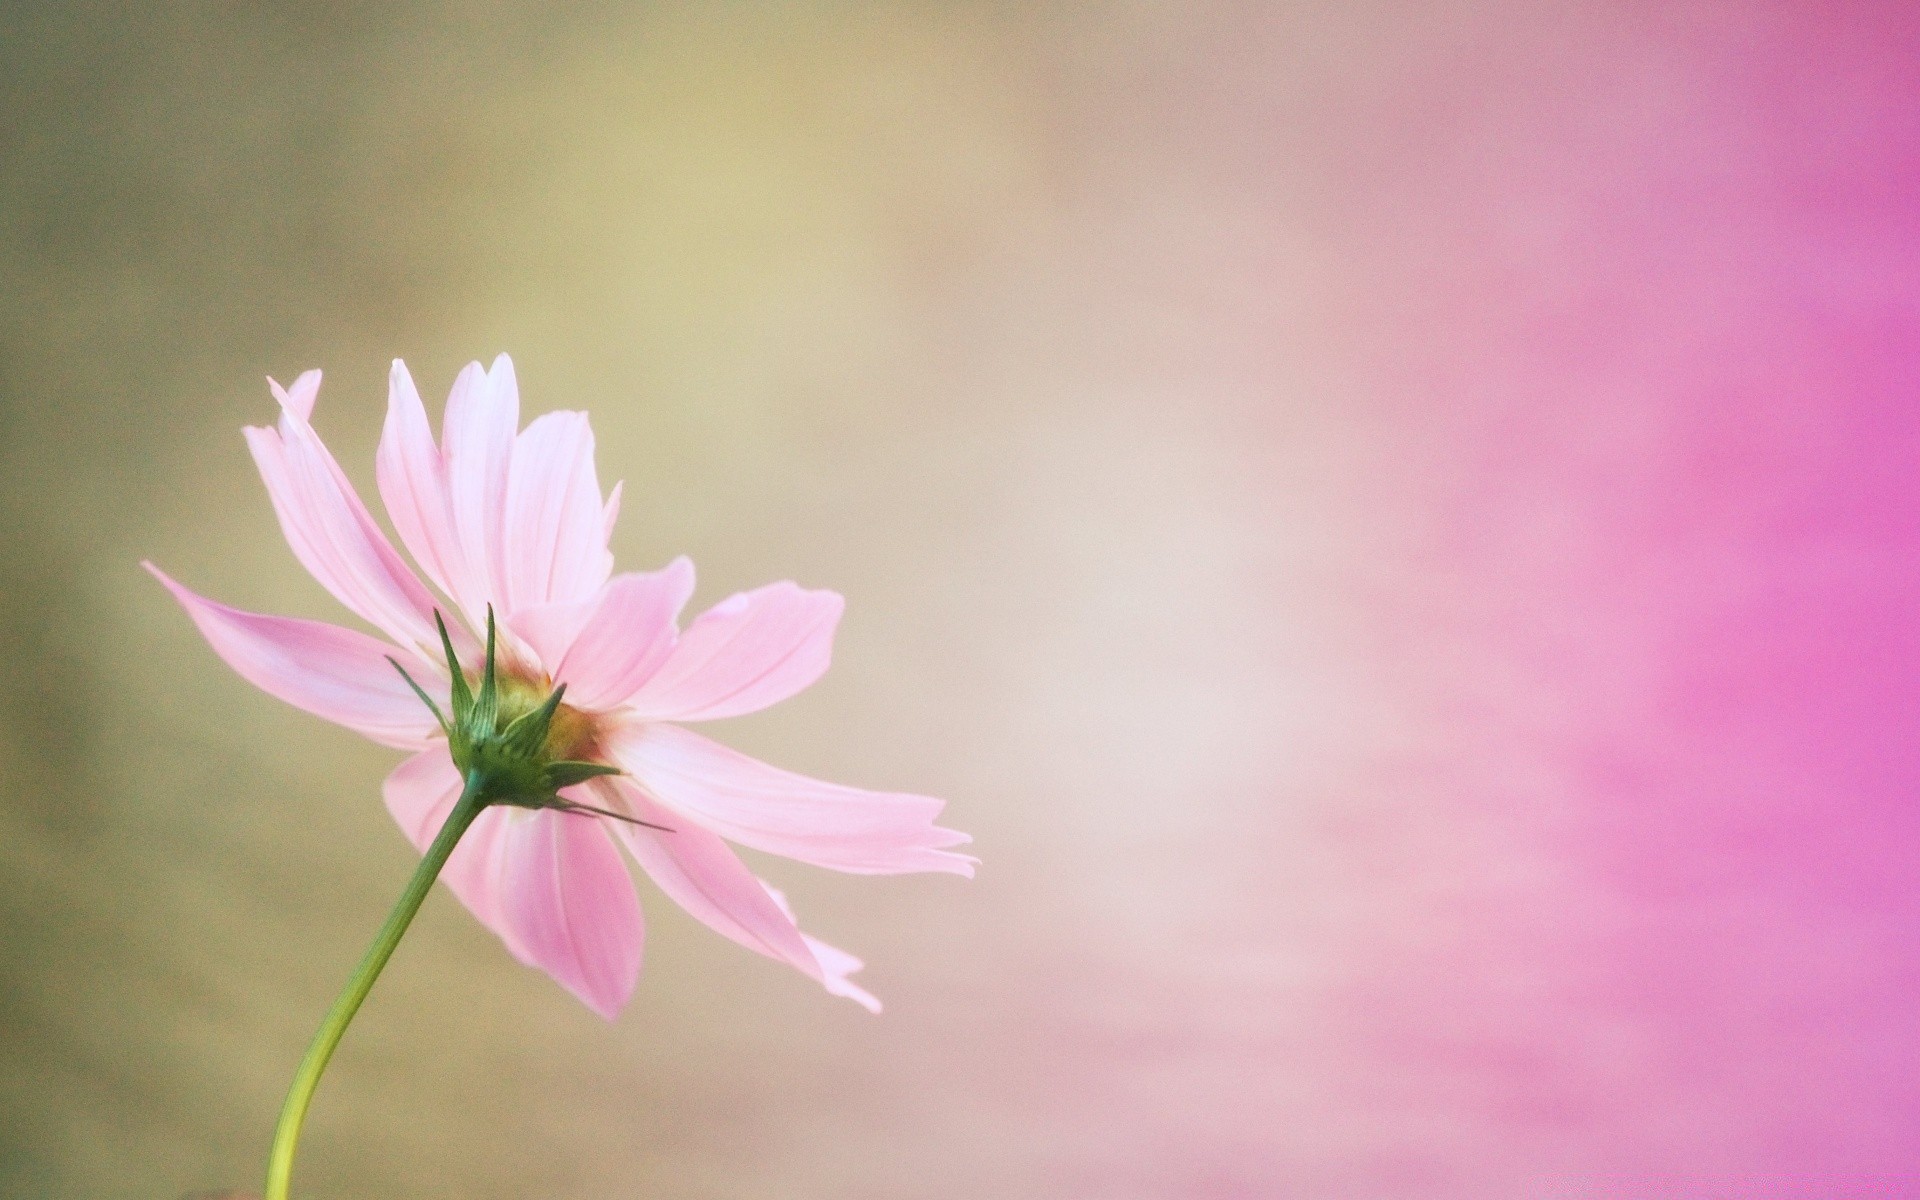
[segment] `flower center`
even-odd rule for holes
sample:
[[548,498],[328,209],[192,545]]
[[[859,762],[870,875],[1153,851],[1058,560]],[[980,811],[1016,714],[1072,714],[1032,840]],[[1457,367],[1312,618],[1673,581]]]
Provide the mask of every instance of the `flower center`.
[[[597,730],[591,715],[562,702],[555,706],[548,721],[546,737],[539,749],[540,756],[552,761],[589,759],[595,756]],[[504,730],[517,720],[546,706],[553,690],[550,680],[526,678],[517,674],[501,674],[498,683],[498,728]]]
[[442,622],[436,612],[449,674],[451,715],[444,713],[396,660],[390,660],[435,717],[446,735],[452,762],[483,805],[501,803],[523,807],[602,811],[558,796],[559,791],[599,776],[619,774],[619,769],[596,761],[595,726],[589,715],[562,703],[566,685],[552,686],[543,678],[537,681],[514,669],[501,672],[492,613],[489,609],[485,660],[477,688],[469,681]]

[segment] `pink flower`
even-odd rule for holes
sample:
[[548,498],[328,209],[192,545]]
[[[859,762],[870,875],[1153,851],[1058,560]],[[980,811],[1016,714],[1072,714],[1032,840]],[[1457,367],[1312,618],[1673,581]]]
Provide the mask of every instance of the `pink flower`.
[[383,633],[385,639],[320,622],[243,612],[192,593],[149,564],[228,665],[265,692],[411,755],[386,778],[385,802],[407,836],[424,851],[463,787],[441,725],[395,666],[399,665],[445,708],[452,684],[435,617],[442,610],[465,674],[478,673],[489,609],[499,618],[500,703],[527,712],[565,685],[549,738],[562,758],[607,764],[621,771],[561,789],[560,798],[627,818],[497,803],[481,812],[440,876],[517,958],[544,971],[609,1020],[632,995],[644,943],[641,910],[619,846],[679,905],[732,940],[799,969],[833,992],[878,1012],[877,1000],[848,979],[861,961],[800,932],[782,896],[751,873],[728,842],[851,873],[936,871],[971,876],[974,860],[949,849],[970,839],[934,824],[943,802],[924,796],[864,791],[802,777],[745,757],[679,725],[758,711],[798,693],[825,672],[843,602],[837,594],[780,582],[726,599],[679,629],[678,615],[694,589],[693,566],[683,557],[654,572],[613,575],[608,543],[620,492],[603,499],[595,473],[592,433],[584,413],[552,411],[519,430],[517,382],[505,354],[488,371],[469,363],[451,389],[438,446],[405,365],[395,360],[376,479],[391,521],[432,590],[395,550],[308,422],[322,377],[310,370],[287,389],[271,384],[282,410],[277,428],[247,428],[247,439],[293,553],[342,604]]

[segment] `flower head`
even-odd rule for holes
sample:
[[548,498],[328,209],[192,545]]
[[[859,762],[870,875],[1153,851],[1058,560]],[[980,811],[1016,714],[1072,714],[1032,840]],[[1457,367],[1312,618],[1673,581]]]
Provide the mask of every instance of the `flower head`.
[[601,496],[585,414],[553,411],[518,429],[518,393],[511,362],[504,354],[487,370],[470,363],[451,391],[437,444],[407,369],[396,359],[376,472],[380,496],[418,575],[381,530],[309,423],[321,377],[310,370],[286,390],[269,380],[281,410],[278,425],[245,432],[292,552],[326,589],[385,638],[320,622],[243,612],[195,594],[147,563],[230,667],[267,693],[410,754],[386,779],[386,805],[417,848],[425,849],[476,771],[490,802],[455,850],[440,877],[517,958],[544,971],[609,1019],[627,1002],[640,971],[642,916],[621,847],[665,893],[710,927],[877,1011],[879,1002],[848,978],[861,962],[800,932],[783,897],[747,870],[729,841],[843,872],[972,872],[973,860],[950,849],[970,839],[934,824],[942,802],[911,794],[870,792],[805,778],[752,760],[679,725],[749,713],[795,695],[825,672],[843,602],[837,594],[778,583],[730,597],[681,628],[678,617],[694,588],[693,566],[683,557],[654,572],[614,574],[607,545],[620,495]]

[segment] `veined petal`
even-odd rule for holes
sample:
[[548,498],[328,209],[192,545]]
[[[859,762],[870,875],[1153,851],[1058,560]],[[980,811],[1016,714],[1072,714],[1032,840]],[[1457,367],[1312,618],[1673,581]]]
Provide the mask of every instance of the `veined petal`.
[[604,780],[594,793],[605,800],[610,793],[617,803],[607,805],[665,830],[619,822],[608,822],[655,884],[686,911],[725,936],[753,950],[817,976],[817,966],[794,923],[720,837],[656,803],[629,780],[617,777]]
[[788,581],[733,595],[695,619],[681,635],[665,662],[625,701],[639,717],[650,720],[697,721],[755,712],[794,695],[818,679],[829,666],[833,636],[845,602],[832,591],[808,591]]
[[[424,854],[446,821],[462,791],[463,781],[445,746],[438,744],[409,757],[391,771],[383,783],[383,797],[390,812],[416,850]],[[456,846],[438,877],[483,925],[501,937],[515,957],[526,959],[513,940],[513,931],[503,919],[500,897],[501,852],[509,814],[499,806],[483,809]]]
[[264,691],[310,713],[346,727],[382,744],[407,749],[421,748],[438,730],[435,720],[394,667],[390,657],[406,663],[417,681],[444,705],[446,683],[440,670],[410,654],[359,632],[314,621],[250,613],[209,600],[180,585],[151,563],[142,563],[182,605],[211,646],[238,674]]
[[277,428],[248,427],[244,432],[290,547],[313,576],[344,605],[402,644],[430,651],[438,642],[433,623],[434,599],[386,538],[300,410],[311,405],[311,393],[301,390],[310,373],[290,392],[281,393],[284,407]]
[[[454,849],[440,877],[477,919],[498,935],[515,958],[547,972],[595,1011],[611,1021],[630,997],[639,972],[644,934],[640,910],[628,870],[597,818],[495,805],[482,811]],[[437,745],[409,758],[388,775],[383,790],[387,806],[409,840],[424,854],[457,802],[463,783],[445,748]]]
[[830,993],[851,998],[878,1013],[878,1000],[845,978],[862,966],[858,959],[801,933],[783,896],[754,876],[722,839],[658,805],[628,779],[604,779],[596,794],[641,820],[668,827],[669,832],[623,823],[608,823],[656,885],[687,912],[721,934],[750,949],[790,965],[822,984]]
[[594,439],[585,413],[558,411],[539,417],[517,436],[509,470],[502,546],[505,581],[504,605],[508,614],[526,606],[590,599],[611,573],[612,559],[605,542],[605,514],[594,465]]
[[[403,362],[395,358],[390,371],[389,406],[376,459],[376,477],[382,500],[402,541],[430,580],[457,603],[475,628],[484,626],[486,597],[485,581],[469,567],[453,516],[444,459],[435,443],[422,401]],[[475,387],[485,374],[476,362],[464,369],[455,391]]]
[[874,874],[939,871],[972,876],[975,859],[945,849],[971,840],[967,835],[932,824],[945,803],[920,795],[872,792],[819,781],[777,769],[683,729],[661,724],[623,721],[606,731],[603,743],[609,757],[663,805],[732,841],[815,865],[853,873]]
[[[517,610],[506,618],[502,626],[533,653],[534,659],[549,677],[559,679],[558,668],[581,628],[593,614],[599,603],[598,597],[582,601],[547,604]],[[569,695],[576,708],[580,706],[579,697]]]
[[499,900],[502,922],[512,932],[507,944],[525,963],[540,967],[601,1016],[612,1021],[630,998],[639,974],[644,936],[641,912],[628,869],[599,818],[551,810],[506,809],[506,828],[500,853]]
[[[450,394],[443,419],[442,441],[451,513],[466,567],[482,588],[481,607],[487,597],[505,600],[503,531],[509,470],[518,426],[519,399],[511,361],[504,353],[484,375],[463,371]],[[467,608],[471,598],[462,596],[462,606]]]
[[[522,615],[522,624],[536,628],[546,645],[522,631],[553,667],[553,678],[568,685],[569,701],[577,707],[602,710],[622,703],[655,673],[674,650],[677,616],[695,587],[692,562],[682,556],[658,572],[623,574],[608,582],[588,608],[557,606]],[[547,659],[547,645],[559,650],[561,656]]]

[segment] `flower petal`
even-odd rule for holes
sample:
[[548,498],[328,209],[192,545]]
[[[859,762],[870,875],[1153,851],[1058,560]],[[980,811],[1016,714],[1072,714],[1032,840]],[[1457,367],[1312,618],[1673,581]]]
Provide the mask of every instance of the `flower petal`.
[[[390,772],[383,784],[383,797],[389,810],[413,846],[424,855],[455,805],[464,784],[444,745],[433,746],[405,760]],[[513,931],[503,919],[500,898],[501,851],[509,813],[496,805],[483,811],[464,834],[441,871],[440,878],[480,922],[501,937],[515,956],[524,960],[526,956],[515,946]]]
[[[420,396],[403,362],[395,358],[390,371],[389,406],[376,459],[377,484],[384,504],[401,540],[431,581],[457,602],[474,628],[484,627],[486,598],[485,580],[469,566],[453,516],[444,458],[435,443]],[[454,390],[471,390],[485,381],[480,364],[471,363],[463,370]]]
[[[521,616],[537,633],[522,632],[548,663],[555,664],[553,678],[568,685],[568,702],[590,710],[617,706],[641,687],[668,658],[674,647],[677,616],[695,587],[692,562],[682,556],[658,572],[621,574],[602,588],[590,608],[554,606]],[[548,647],[558,648],[561,657],[547,659]]]
[[310,373],[290,392],[279,393],[284,401],[278,428],[247,427],[245,434],[291,550],[315,578],[344,605],[401,644],[429,650],[438,643],[432,618],[436,603],[379,528],[301,411],[312,406],[312,390],[302,388]]
[[686,911],[720,933],[746,947],[817,976],[817,965],[790,918],[721,838],[655,802],[629,780],[612,777],[594,792],[604,800],[611,790],[617,802],[606,806],[665,829],[618,822],[608,822],[656,885]]
[[851,980],[848,976],[863,969],[865,964],[858,957],[804,933],[803,939],[816,958],[823,973],[822,984],[830,994],[853,1000],[873,1014],[879,1014],[883,1007],[881,1001],[873,994]]
[[662,804],[731,841],[812,864],[853,873],[871,874],[940,871],[972,876],[975,859],[944,848],[971,841],[967,835],[932,824],[945,803],[926,796],[872,792],[814,780],[769,766],[684,729],[660,724],[627,722],[612,724],[603,741],[609,757]]
[[610,491],[603,510],[603,542],[610,542],[613,530],[619,514],[624,484],[624,481],[618,481]]
[[[849,976],[865,968],[864,962],[852,954],[803,933],[802,938],[821,968],[823,985],[829,993],[853,1000],[875,1014],[882,1012],[882,1005],[878,998],[850,980]],[[765,888],[788,918],[797,922],[791,906],[782,892],[769,884]]]
[[277,698],[389,746],[416,750],[438,731],[436,721],[394,668],[389,655],[406,663],[422,686],[437,692],[444,709],[445,681],[436,669],[413,656],[359,632],[319,622],[245,612],[202,597],[180,585],[151,563],[142,563],[182,605],[211,646],[242,677]]
[[[449,398],[443,419],[442,441],[451,513],[467,568],[478,583],[484,598],[505,599],[503,534],[509,471],[518,424],[518,390],[510,359],[503,353],[485,375],[463,370]],[[461,597],[464,608],[473,598]]]
[[322,379],[322,372],[317,369],[311,369],[299,375],[290,389],[283,389],[279,383],[269,376],[268,380],[270,391],[283,408],[293,411],[303,421],[310,420]]
[[628,779],[606,779],[595,794],[611,799],[609,806],[672,831],[622,823],[608,823],[656,885],[687,912],[736,943],[793,966],[822,984],[830,993],[851,998],[878,1013],[878,1000],[846,980],[846,975],[860,968],[859,960],[801,933],[783,896],[754,876],[722,839],[658,805]]
[[588,599],[606,582],[613,563],[605,539],[605,512],[594,466],[594,441],[590,425],[584,413],[559,411],[540,416],[518,435],[510,464],[502,545],[505,580],[504,603],[507,614],[532,605]]
[[[496,805],[481,812],[454,850],[440,877],[479,921],[497,934],[516,959],[544,970],[600,1015],[612,1020],[629,999],[638,976],[644,936],[641,913],[626,866],[597,818]],[[444,747],[434,746],[406,760],[389,774],[382,789],[387,807],[414,846],[424,854],[458,800],[463,783]]]
[[829,666],[834,632],[845,603],[832,591],[808,591],[788,581],[733,595],[700,616],[680,635],[671,655],[627,702],[643,719],[687,721],[715,719],[757,711],[794,695],[818,679]]
[[503,922],[511,934],[508,944],[523,961],[543,969],[601,1016],[611,1021],[629,1000],[639,974],[644,934],[640,908],[628,869],[598,817],[547,810],[508,809],[501,851],[498,898]]
[[[558,679],[558,667],[581,629],[597,609],[598,597],[584,601],[540,605],[516,610],[503,623],[503,628],[532,652],[535,664],[550,677]],[[580,706],[578,697],[570,694],[568,698],[576,707]]]

